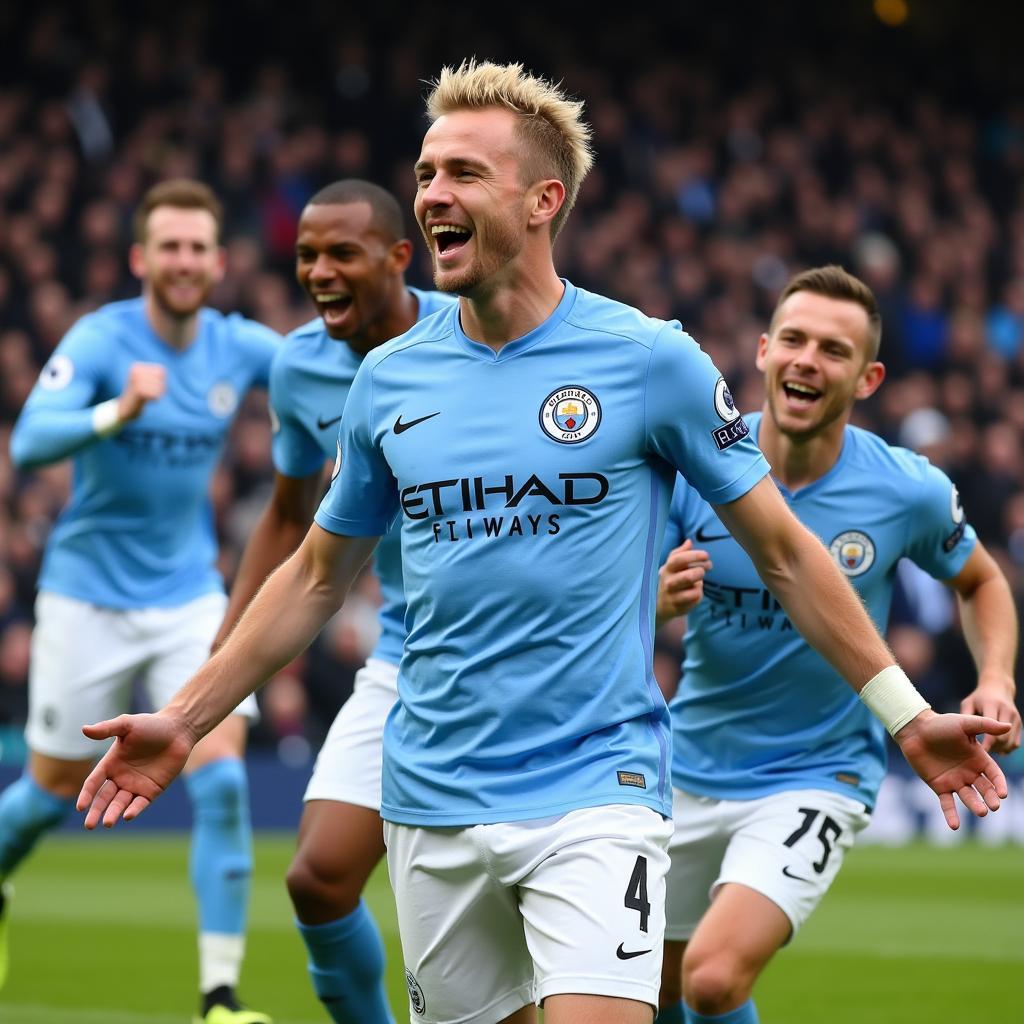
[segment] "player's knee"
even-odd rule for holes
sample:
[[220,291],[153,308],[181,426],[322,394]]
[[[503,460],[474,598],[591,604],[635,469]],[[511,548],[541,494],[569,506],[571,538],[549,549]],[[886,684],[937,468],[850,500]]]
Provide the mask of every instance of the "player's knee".
[[725,1012],[745,1001],[749,994],[750,979],[741,962],[729,951],[708,952],[695,950],[690,947],[683,959],[682,983],[683,995],[688,1005],[699,1013],[714,1015]]
[[341,918],[357,908],[365,880],[335,858],[333,863],[309,853],[300,848],[289,867],[286,876],[286,885],[294,907],[300,920],[306,920],[312,915]]

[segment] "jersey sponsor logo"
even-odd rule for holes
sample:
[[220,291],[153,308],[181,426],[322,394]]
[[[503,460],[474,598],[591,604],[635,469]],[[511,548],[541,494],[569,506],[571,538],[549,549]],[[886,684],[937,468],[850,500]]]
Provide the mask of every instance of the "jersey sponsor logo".
[[617,771],[617,777],[619,785],[636,787],[637,788],[646,789],[646,782],[644,774],[640,773],[624,771]]
[[42,369],[39,379],[39,386],[46,390],[54,391],[66,388],[72,380],[74,375],[74,367],[72,361],[64,354],[55,354],[48,361]]
[[861,531],[849,530],[838,534],[832,541],[829,548],[830,552],[843,573],[850,577],[860,576],[871,568],[875,559],[875,545],[869,536]]
[[208,394],[207,399],[208,408],[216,416],[223,418],[230,416],[237,408],[239,399],[237,391],[231,383],[226,381],[220,381],[213,385]]
[[715,385],[714,398],[714,404],[716,412],[723,421],[730,423],[738,419],[740,415],[724,377],[719,377]]
[[331,419],[326,419],[321,416],[318,417],[317,424],[318,429],[325,429],[339,422],[342,418],[342,414],[339,415]]
[[412,428],[441,414],[440,410],[403,423],[401,419],[401,414],[397,417],[393,427],[393,431],[395,435],[399,435]]
[[148,428],[127,428],[110,438],[114,443],[122,448],[129,459],[138,459],[150,462],[156,461],[173,468],[186,468],[209,463],[215,458],[221,447],[222,434],[201,434],[179,433]]
[[342,464],[342,448],[339,439],[336,443],[336,459],[332,470],[331,481],[333,482],[340,472]]
[[600,403],[594,394],[588,390],[577,386],[565,386],[554,391],[543,401],[539,415],[539,422],[545,434],[554,441],[565,444],[577,444],[586,440],[594,434],[600,425],[602,414]]
[[702,525],[696,530],[695,539],[698,543],[706,543],[730,539],[730,534],[726,533],[716,534],[705,533]]
[[426,1007],[425,997],[421,988],[411,971],[406,967],[405,974],[406,982],[409,994],[411,1008],[418,1014],[422,1015],[425,1011]]
[[626,951],[624,948],[624,943],[620,943],[616,950],[616,955],[619,960],[628,960],[643,955],[652,951],[651,949],[644,949],[632,951]]
[[749,428],[743,419],[737,415],[733,421],[724,426],[712,429],[711,433],[716,445],[721,452],[747,437],[749,433]]

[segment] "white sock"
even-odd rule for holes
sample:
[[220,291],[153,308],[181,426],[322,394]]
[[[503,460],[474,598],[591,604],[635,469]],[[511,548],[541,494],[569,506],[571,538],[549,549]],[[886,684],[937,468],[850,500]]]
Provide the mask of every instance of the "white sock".
[[233,988],[237,986],[244,952],[245,937],[241,935],[208,932],[199,934],[200,992],[205,994],[218,987],[226,985]]

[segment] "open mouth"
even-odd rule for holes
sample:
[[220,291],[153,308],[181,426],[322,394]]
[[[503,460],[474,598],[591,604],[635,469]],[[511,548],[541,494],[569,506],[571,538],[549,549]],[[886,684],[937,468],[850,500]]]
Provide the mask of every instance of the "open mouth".
[[314,296],[318,311],[327,325],[341,321],[352,305],[352,296],[339,293],[321,293]]
[[794,382],[784,382],[781,387],[789,402],[797,407],[809,408],[822,397],[822,392],[806,384]]
[[472,232],[467,228],[452,224],[435,224],[430,227],[430,232],[440,256],[450,256],[462,249],[472,236]]

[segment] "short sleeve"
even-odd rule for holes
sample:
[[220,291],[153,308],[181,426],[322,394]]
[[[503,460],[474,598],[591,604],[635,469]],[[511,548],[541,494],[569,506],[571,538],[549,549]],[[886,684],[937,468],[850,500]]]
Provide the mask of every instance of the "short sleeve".
[[262,324],[247,319],[237,314],[232,314],[229,318],[236,340],[242,341],[251,373],[251,382],[254,387],[267,388],[270,380],[272,363],[276,354],[281,347],[283,340],[279,334]]
[[102,333],[88,317],[75,324],[63,338],[43,368],[25,406],[26,410],[44,409],[65,410],[82,409],[116,395],[107,379],[110,362],[105,356],[107,344]]
[[906,551],[907,556],[921,568],[937,579],[949,579],[960,571],[976,545],[977,539],[974,529],[967,523],[965,513],[956,487],[944,472],[922,459],[924,470],[914,508],[908,519],[910,533]]
[[381,536],[388,530],[399,511],[397,484],[375,435],[372,410],[372,370],[369,361],[364,361],[356,375],[346,403],[339,432],[336,462],[330,488],[316,513],[315,520],[323,529],[333,533],[352,536]]
[[706,501],[713,504],[725,504],[741,497],[769,472],[769,467],[737,409],[724,379],[697,343],[674,324],[666,324],[656,336],[652,350],[645,392],[645,424],[649,449],[681,472]]
[[279,357],[271,369],[269,385],[269,403],[272,432],[272,458],[276,471],[285,476],[303,479],[319,471],[325,462],[325,455],[316,438],[312,437],[308,429],[303,423],[296,405],[297,396],[294,387],[290,385],[282,361]]

